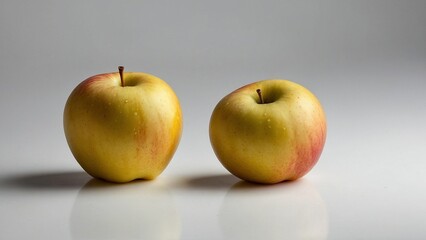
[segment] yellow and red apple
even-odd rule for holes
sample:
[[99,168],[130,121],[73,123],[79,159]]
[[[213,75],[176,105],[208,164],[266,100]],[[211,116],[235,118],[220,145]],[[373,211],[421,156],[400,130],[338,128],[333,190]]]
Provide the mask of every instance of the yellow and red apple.
[[214,152],[224,167],[236,176],[247,181],[269,184],[298,179],[308,173],[317,162],[321,154],[326,138],[326,118],[322,107],[318,99],[305,87],[287,80],[264,80],[241,87],[223,98],[216,106],[211,117],[209,129],[210,139]]
[[165,169],[175,152],[179,143],[182,131],[182,115],[179,100],[170,86],[164,81],[157,77],[146,73],[132,72],[123,73],[123,68],[119,67],[121,72],[101,74],[90,77],[82,82],[73,90],[66,103],[63,120],[65,135],[69,146],[75,158],[84,170],[94,177],[113,182],[127,182],[137,179],[154,179]]

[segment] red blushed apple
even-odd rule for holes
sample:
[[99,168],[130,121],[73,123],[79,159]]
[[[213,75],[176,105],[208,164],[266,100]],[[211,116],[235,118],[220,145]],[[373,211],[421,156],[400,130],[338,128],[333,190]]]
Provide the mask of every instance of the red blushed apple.
[[318,99],[307,89],[300,85],[287,80],[264,80],[241,87],[223,98],[217,105],[211,116],[209,132],[213,150],[223,166],[236,176],[244,180],[266,184],[298,179],[308,173],[318,161],[326,140],[326,120],[324,112]]
[[121,66],[118,73],[109,73],[93,76],[80,83],[74,90],[69,97],[64,110],[64,131],[69,146],[75,158],[85,171],[94,177],[113,182],[127,182],[136,179],[154,179],[165,169],[175,152],[180,140],[182,129],[182,114],[178,99],[171,87],[164,81],[150,74],[134,72],[124,72]]

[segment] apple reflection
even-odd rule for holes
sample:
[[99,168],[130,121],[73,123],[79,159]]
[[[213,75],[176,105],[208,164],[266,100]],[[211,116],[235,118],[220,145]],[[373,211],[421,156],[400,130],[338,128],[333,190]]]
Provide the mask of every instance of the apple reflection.
[[223,232],[225,239],[266,239],[270,240],[279,239],[326,239],[328,234],[328,218],[326,208],[324,202],[315,187],[305,179],[273,185],[263,185],[253,184],[242,181],[233,185],[226,195],[220,210],[219,215],[220,226]]
[[80,190],[73,206],[70,220],[71,234],[74,239],[180,239],[180,220],[172,198],[168,190],[157,181],[137,181],[126,184],[113,184],[101,181],[96,179],[92,179]]

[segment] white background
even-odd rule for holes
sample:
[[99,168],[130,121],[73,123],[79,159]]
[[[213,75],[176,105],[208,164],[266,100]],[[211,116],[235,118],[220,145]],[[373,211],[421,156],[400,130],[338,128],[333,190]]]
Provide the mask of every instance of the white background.
[[[426,139],[426,0],[323,1],[79,1],[0,1],[0,111],[0,239],[426,239],[426,233]],[[74,159],[65,141],[62,124],[62,114],[66,99],[76,85],[91,75],[115,71],[118,65],[126,65],[126,70],[147,72],[161,77],[171,85],[180,99],[184,115],[184,130],[181,143],[171,163],[158,179],[149,182],[139,181],[123,185],[114,185],[94,180],[83,171]],[[232,176],[222,167],[211,149],[208,136],[208,124],[211,112],[218,101],[232,90],[248,83],[269,78],[290,79],[303,85],[315,93],[324,106],[328,121],[328,139],[321,158],[315,168],[301,180],[269,186],[250,185]]]

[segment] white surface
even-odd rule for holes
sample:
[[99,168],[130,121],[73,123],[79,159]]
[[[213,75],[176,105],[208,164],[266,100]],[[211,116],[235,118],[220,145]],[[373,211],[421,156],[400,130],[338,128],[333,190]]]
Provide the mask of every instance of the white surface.
[[[394,0],[356,1],[242,1],[146,1],[142,2],[74,1],[67,3],[52,1],[0,1],[0,75],[0,239],[286,239],[426,239],[426,156],[425,152],[426,90],[426,1],[399,1]],[[154,181],[139,181],[124,185],[113,185],[94,180],[85,174],[73,158],[66,144],[62,128],[62,113],[65,102],[72,89],[85,78],[98,73],[116,71],[117,65],[125,65],[128,71],[144,71],[157,75],[170,83],[181,100],[184,116],[184,130],[182,140],[173,160],[160,177]],[[247,184],[230,175],[220,164],[212,152],[208,138],[208,121],[214,106],[225,94],[247,83],[273,77],[290,79],[305,86],[315,93],[322,103],[327,114],[329,131],[326,145],[318,165],[302,180],[269,186]]]

